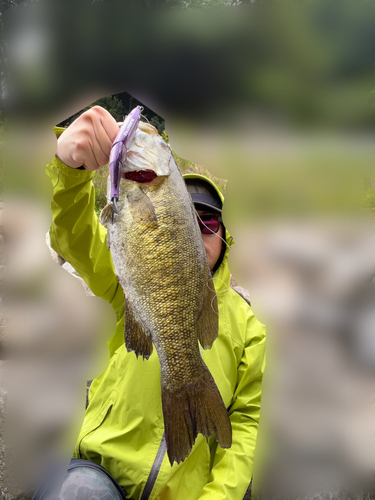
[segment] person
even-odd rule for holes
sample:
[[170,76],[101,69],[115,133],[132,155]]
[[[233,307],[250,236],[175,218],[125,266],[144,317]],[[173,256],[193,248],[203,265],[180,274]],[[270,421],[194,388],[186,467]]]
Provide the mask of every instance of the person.
[[[127,498],[136,500],[159,499],[205,500],[210,498],[231,500],[242,499],[250,483],[260,413],[261,385],[265,362],[265,328],[254,316],[250,307],[240,295],[230,288],[230,272],[228,266],[228,252],[234,241],[222,222],[223,195],[211,180],[202,175],[190,174],[184,176],[186,184],[199,215],[198,220],[218,299],[219,321],[219,334],[211,349],[200,352],[213,376],[229,413],[233,434],[232,446],[228,449],[221,449],[214,436],[208,439],[199,434],[190,455],[181,463],[171,466],[166,455],[161,397],[159,360],[155,351],[147,361],[127,352],[124,342],[124,299],[122,289],[117,280],[110,253],[106,245],[106,230],[99,222],[94,210],[95,194],[92,180],[96,169],[108,162],[111,146],[118,132],[118,124],[106,110],[97,106],[85,112],[65,130],[57,130],[58,140],[56,156],[46,168],[54,187],[52,206],[53,217],[50,233],[51,247],[73,266],[95,295],[103,298],[111,304],[116,314],[117,326],[108,343],[110,360],[105,372],[92,382],[89,393],[89,402],[60,498],[66,500],[91,497],[86,491],[93,490],[98,498],[112,499]],[[46,492],[33,498],[49,500],[55,494]]]

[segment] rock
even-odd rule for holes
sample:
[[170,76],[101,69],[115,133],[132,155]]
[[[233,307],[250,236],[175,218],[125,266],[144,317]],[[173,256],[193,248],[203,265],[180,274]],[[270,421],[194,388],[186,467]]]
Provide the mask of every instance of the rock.
[[250,300],[249,291],[244,288],[238,285],[232,276],[231,276],[230,280],[230,284],[231,288],[235,291],[250,305],[251,305]]

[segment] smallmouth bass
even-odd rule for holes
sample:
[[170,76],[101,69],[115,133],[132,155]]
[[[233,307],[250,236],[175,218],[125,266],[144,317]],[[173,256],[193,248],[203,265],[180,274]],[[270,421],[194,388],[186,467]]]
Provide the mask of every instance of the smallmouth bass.
[[218,334],[218,316],[216,295],[193,203],[169,147],[158,134],[156,129],[150,125],[140,122],[128,147],[118,188],[117,212],[112,221],[112,204],[107,205],[101,214],[101,221],[107,224],[107,240],[117,275],[124,292],[125,302],[125,344],[128,351],[147,359],[155,347],[160,361],[162,404],[168,457],[172,466],[174,461],[180,464],[189,454],[199,432],[208,438],[214,433],[222,448],[231,447],[232,432],[229,416],[213,378],[200,355],[198,341],[204,349],[211,347]]

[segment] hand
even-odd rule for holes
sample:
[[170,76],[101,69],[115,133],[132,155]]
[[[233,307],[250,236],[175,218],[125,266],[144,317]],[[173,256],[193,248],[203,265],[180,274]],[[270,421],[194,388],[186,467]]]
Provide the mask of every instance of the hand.
[[119,127],[116,121],[109,112],[99,106],[94,106],[79,117],[66,129],[58,139],[56,156],[64,163],[70,167],[77,168],[83,165],[86,170],[93,171],[104,165],[108,162],[112,145],[119,131]]

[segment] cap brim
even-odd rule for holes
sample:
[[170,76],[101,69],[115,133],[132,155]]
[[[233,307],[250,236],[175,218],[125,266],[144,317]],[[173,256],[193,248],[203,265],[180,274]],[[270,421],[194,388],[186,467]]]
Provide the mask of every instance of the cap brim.
[[222,211],[221,209],[207,203],[197,202],[196,203],[193,199],[193,202],[195,206],[195,208],[199,210],[199,209],[203,210],[205,209],[209,209],[209,211],[212,211],[222,213]]
[[201,193],[196,193],[192,192],[194,193],[189,193],[191,197],[194,204],[198,204],[204,206],[221,213],[222,211],[222,205],[220,200],[215,200],[214,198]]

